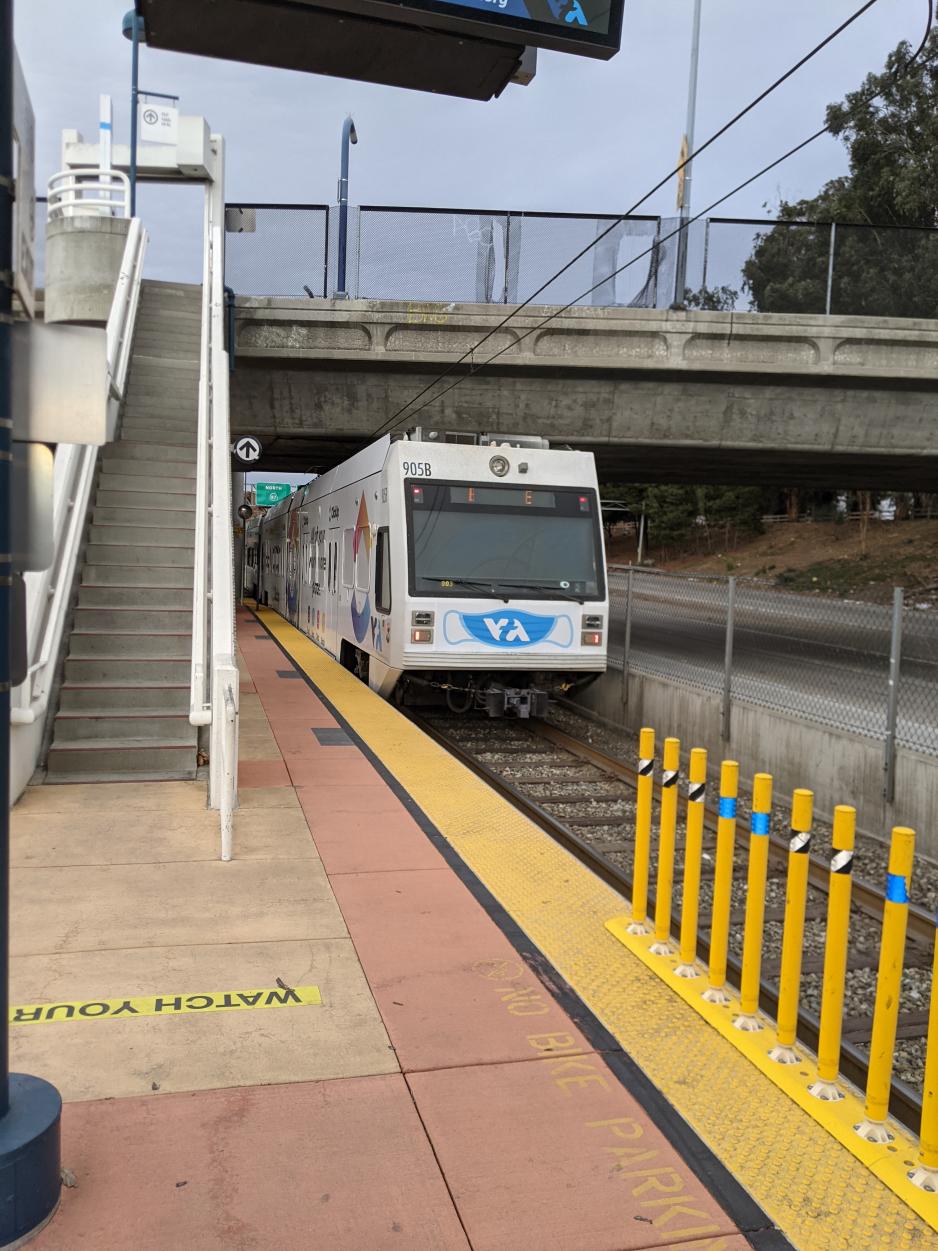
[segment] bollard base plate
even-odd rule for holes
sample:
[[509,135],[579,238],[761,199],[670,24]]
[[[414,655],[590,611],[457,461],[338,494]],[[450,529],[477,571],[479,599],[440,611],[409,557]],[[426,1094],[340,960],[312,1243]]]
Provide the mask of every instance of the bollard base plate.
[[55,1087],[42,1079],[30,1075],[11,1073],[9,1077],[10,1109],[0,1124],[0,1248],[22,1247],[44,1226],[54,1213],[59,1201],[61,1182],[60,1138],[61,1098]]
[[760,1031],[763,1027],[758,1017],[753,1014],[744,1013],[736,1017],[733,1022],[734,1028],[743,1032],[755,1032]]
[[648,925],[643,921],[632,921],[628,926],[626,932],[631,935],[641,936],[650,932]]
[[779,1044],[772,1048],[769,1054],[770,1059],[780,1064],[792,1065],[801,1063],[802,1059],[794,1047],[787,1045]]
[[731,1002],[731,998],[724,988],[720,987],[708,987],[702,994],[701,998],[706,1002],[719,1006],[728,1006]]
[[887,1128],[884,1122],[868,1119],[854,1126],[855,1132],[866,1141],[875,1144],[887,1144],[893,1141],[895,1136]]
[[666,941],[662,942],[654,942],[649,948],[650,953],[655,955],[668,957],[673,955],[674,951],[671,945]]
[[909,1171],[907,1175],[912,1184],[925,1191],[931,1193],[938,1192],[938,1169],[928,1167],[921,1165]]
[[687,979],[695,978],[701,975],[701,971],[693,964],[680,964],[675,967],[674,972],[675,976]]
[[844,1091],[839,1088],[835,1082],[820,1079],[808,1087],[808,1092],[814,1097],[822,1101],[829,1102],[835,1102],[843,1100],[846,1096]]

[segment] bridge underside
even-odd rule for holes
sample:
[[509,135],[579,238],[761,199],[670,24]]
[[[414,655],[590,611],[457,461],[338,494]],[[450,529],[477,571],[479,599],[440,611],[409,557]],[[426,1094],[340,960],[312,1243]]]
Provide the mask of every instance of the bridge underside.
[[[877,387],[863,380],[785,377],[741,373],[696,375],[670,372],[492,368],[468,379],[421,410],[414,404],[394,426],[541,434],[557,446],[567,445],[595,452],[601,481],[792,485],[932,491],[938,482],[938,380],[891,380]],[[240,358],[231,380],[231,435],[257,434],[266,448],[260,469],[320,472],[351,454],[438,377],[440,370],[361,362],[345,368],[325,367],[314,361],[253,360]],[[423,396],[420,404],[439,392],[458,375]]]

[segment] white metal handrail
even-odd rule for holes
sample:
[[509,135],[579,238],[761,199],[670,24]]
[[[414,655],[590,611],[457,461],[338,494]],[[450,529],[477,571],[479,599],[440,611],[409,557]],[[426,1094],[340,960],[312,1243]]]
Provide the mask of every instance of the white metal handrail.
[[108,216],[124,218],[129,217],[130,192],[128,176],[119,170],[103,171],[97,168],[58,171],[48,180],[48,220],[80,216]]
[[222,860],[231,858],[231,813],[237,802],[237,749],[239,676],[235,656],[233,540],[232,535],[228,360],[224,342],[224,142],[220,135],[211,135],[214,162],[212,182],[206,188],[205,210],[198,434],[192,648],[190,679],[190,723],[210,727],[209,762],[209,804],[221,812]]
[[[48,705],[90,499],[98,453],[97,446],[61,444],[56,447],[54,463],[53,564],[44,572],[26,574],[28,667],[26,680],[12,691],[10,721],[18,727],[41,726]],[[112,438],[125,386],[129,355],[139,299],[141,276],[148,236],[139,219],[132,219],[127,237],[117,286],[111,307],[106,332],[109,403],[108,438]],[[25,753],[30,759],[20,761],[16,772],[21,779],[28,776],[34,767],[40,745],[37,733],[27,745],[14,738],[13,751]]]

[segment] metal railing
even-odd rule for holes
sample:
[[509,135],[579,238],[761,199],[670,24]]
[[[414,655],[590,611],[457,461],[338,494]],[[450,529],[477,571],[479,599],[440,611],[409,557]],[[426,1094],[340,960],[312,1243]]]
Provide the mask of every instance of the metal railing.
[[733,704],[741,702],[789,713],[807,720],[882,742],[887,799],[892,799],[896,746],[903,746],[926,755],[938,755],[938,612],[907,607],[898,588],[892,606],[824,598],[776,590],[753,579],[672,574],[646,569],[611,567],[610,584],[613,627],[610,664],[718,694],[722,701],[722,738],[728,741]]
[[[90,445],[58,444],[54,459],[54,555],[52,565],[41,573],[26,573],[28,670],[26,680],[11,693],[11,722],[15,727],[37,726],[29,747],[19,745],[14,736],[14,755],[21,750],[32,756],[32,764],[19,762],[18,774],[33,772],[40,745],[39,734],[50,696],[83,535],[99,448]],[[132,219],[128,232],[119,276],[106,327],[108,398],[108,439],[114,436],[119,408],[123,398],[138,305],[143,263],[149,238],[139,219]]]
[[[366,205],[348,208],[346,293],[352,298],[438,302],[515,304],[539,291],[537,304],[666,309],[677,303],[693,310],[852,314],[929,317],[938,316],[938,229],[762,219],[707,218],[691,224],[687,231],[686,289],[676,291],[677,218],[491,210]],[[259,297],[328,298],[336,291],[338,208],[321,205],[280,204],[231,204],[233,228],[225,281],[239,295]],[[557,278],[552,276],[594,241],[594,246]]]
[[129,180],[126,174],[115,170],[105,172],[97,168],[59,171],[50,178],[48,186],[48,217],[50,221],[65,218],[91,215],[124,218],[129,217],[130,193]]
[[210,727],[209,770],[209,804],[221,813],[221,859],[231,859],[231,813],[237,802],[237,745],[239,677],[235,656],[235,645],[230,453],[229,374],[225,340],[224,255],[225,233],[224,178],[224,142],[220,135],[210,136],[214,155],[213,179],[205,193],[199,401],[198,412],[192,654],[190,680],[190,724]]

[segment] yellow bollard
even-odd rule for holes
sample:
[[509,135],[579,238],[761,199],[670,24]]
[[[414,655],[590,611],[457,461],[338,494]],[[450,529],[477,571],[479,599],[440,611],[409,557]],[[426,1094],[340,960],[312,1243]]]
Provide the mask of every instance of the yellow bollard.
[[852,881],[852,868],[856,811],[852,806],[840,805],[835,808],[833,827],[833,855],[831,859],[818,1054],[818,1079],[809,1088],[810,1094],[824,1101],[836,1101],[845,1098],[844,1093],[837,1085],[839,1069]]
[[737,1029],[752,1032],[762,1029],[758,1014],[769,841],[770,817],[772,794],[772,778],[770,774],[760,773],[754,776],[753,783],[749,856],[744,937],[740,993],[740,1014],[733,1022]]
[[792,1064],[801,1062],[795,1049],[803,949],[804,923],[807,892],[813,810],[813,792],[797,788],[793,793],[791,813],[791,831],[787,872],[785,912],[782,947],[777,1032],[777,1044],[769,1054],[777,1063]]
[[638,772],[636,790],[636,809],[631,920],[627,932],[631,934],[645,934],[648,928],[646,923],[650,853],[650,837],[654,780],[653,776],[654,764],[655,736],[653,728],[645,727],[640,730]]
[[938,928],[936,928],[926,1058],[923,1084],[919,1160],[918,1166],[907,1174],[909,1178],[917,1187],[929,1192],[938,1191]]
[[736,761],[723,761],[721,767],[718,827],[715,860],[710,937],[708,987],[703,993],[703,999],[716,1004],[726,1005],[731,1001],[725,987],[727,962],[729,925],[736,828],[736,814],[739,766]]
[[650,948],[651,952],[658,955],[672,955],[670,937],[674,863],[680,752],[680,741],[676,738],[670,737],[665,739],[663,747],[658,861],[655,906],[655,941]]
[[675,969],[676,975],[686,978],[696,977],[699,973],[696,964],[702,841],[707,770],[707,752],[700,748],[693,748],[690,755],[688,783],[684,870],[682,898],[680,942],[680,963]]
[[872,1143],[889,1143],[895,1136],[886,1128],[898,1016],[901,981],[903,969],[915,831],[905,827],[894,827],[892,831],[872,1032],[866,1092],[866,1119],[854,1128],[861,1137]]

